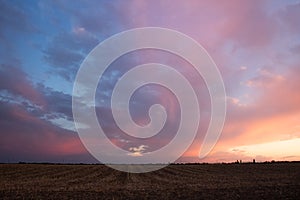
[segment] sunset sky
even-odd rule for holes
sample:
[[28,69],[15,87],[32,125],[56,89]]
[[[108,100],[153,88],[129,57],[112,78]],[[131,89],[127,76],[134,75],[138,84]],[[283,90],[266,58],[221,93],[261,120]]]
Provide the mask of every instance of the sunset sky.
[[112,142],[121,148],[127,150],[134,156],[139,156],[148,151],[153,151],[165,145],[173,138],[179,123],[179,115],[178,102],[169,90],[154,85],[140,88],[135,95],[130,108],[133,119],[139,124],[145,124],[149,121],[147,112],[150,105],[159,103],[165,106],[168,118],[164,131],[142,143],[120,132],[113,120],[109,105],[112,89],[120,76],[136,65],[151,62],[163,63],[172,66],[188,78],[198,93],[201,115],[200,126],[197,137],[186,153],[180,158],[178,162],[231,162],[237,160],[249,161],[254,159],[258,161],[275,160],[300,160],[300,0],[254,0],[204,1],[192,0],[188,1],[170,0],[161,1],[123,0],[106,1],[62,0],[0,0],[0,162],[97,162],[88,152],[80,141],[74,125],[72,111],[72,92],[75,76],[83,60],[96,45],[110,36],[129,29],[148,26],[163,27],[179,31],[193,38],[205,48],[217,65],[223,78],[227,95],[227,115],[223,131],[218,142],[211,153],[200,161],[197,156],[210,120],[210,101],[208,92],[202,79],[193,75],[193,71],[187,62],[169,53],[156,50],[140,50],[122,56],[112,64],[100,81],[96,94],[96,108],[99,122]]

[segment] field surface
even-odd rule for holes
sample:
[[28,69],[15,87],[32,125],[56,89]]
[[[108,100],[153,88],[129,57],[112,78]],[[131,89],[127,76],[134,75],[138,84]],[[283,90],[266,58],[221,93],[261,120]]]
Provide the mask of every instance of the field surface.
[[149,173],[139,174],[130,174],[114,170],[103,165],[62,165],[40,164],[0,164],[0,199],[300,199],[300,163],[261,163],[257,164],[218,164],[184,165],[171,165],[163,169]]

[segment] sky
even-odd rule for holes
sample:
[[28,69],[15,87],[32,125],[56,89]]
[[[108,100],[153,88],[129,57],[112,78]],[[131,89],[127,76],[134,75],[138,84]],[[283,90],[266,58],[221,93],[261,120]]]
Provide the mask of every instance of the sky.
[[200,126],[194,142],[177,162],[232,162],[236,160],[250,161],[254,158],[258,161],[277,160],[300,160],[300,6],[300,1],[259,0],[247,1],[234,0],[224,1],[172,0],[154,1],[136,0],[90,1],[52,0],[0,0],[0,162],[74,162],[93,163],[97,162],[81,142],[74,126],[72,110],[72,91],[76,74],[84,59],[97,44],[111,36],[125,30],[142,27],[162,27],[179,31],[191,37],[205,48],[218,67],[223,78],[227,96],[227,114],[225,124],[220,139],[208,156],[200,160],[197,155],[209,123],[211,111],[208,91],[201,77],[194,77],[192,67],[181,59],[169,53],[151,49],[132,52],[122,56],[113,62],[100,80],[96,93],[96,107],[98,120],[109,139],[117,146],[130,152],[132,156],[141,156],[145,153],[158,149],[169,143],[174,136],[180,120],[178,102],[172,93],[165,88],[154,85],[141,87],[134,94],[130,109],[134,121],[142,126],[149,122],[148,109],[152,104],[159,103],[165,107],[168,117],[164,130],[157,135],[141,142],[123,133],[114,122],[109,103],[112,91],[117,81],[127,71],[138,64],[157,62],[172,66],[186,76],[199,94],[201,113]]

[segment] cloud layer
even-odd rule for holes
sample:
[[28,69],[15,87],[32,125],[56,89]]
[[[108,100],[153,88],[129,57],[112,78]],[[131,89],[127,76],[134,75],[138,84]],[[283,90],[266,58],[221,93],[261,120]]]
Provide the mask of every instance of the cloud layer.
[[[122,1],[34,1],[30,3],[0,0],[0,78],[0,162],[15,161],[96,162],[81,143],[77,135],[73,121],[71,102],[72,87],[75,76],[83,60],[97,44],[113,34],[132,28],[147,26],[160,26],[180,31],[190,36],[204,46],[218,66],[224,80],[228,98],[227,119],[220,140],[208,157],[201,161],[216,162],[256,159],[260,160],[273,159],[283,160],[300,159],[300,151],[294,151],[289,155],[270,154],[263,148],[273,148],[270,144],[283,141],[295,142],[299,140],[300,134],[300,83],[299,79],[300,69],[299,53],[300,49],[300,1],[246,1],[232,0],[224,2],[216,1],[173,1],[169,0],[142,1],[138,0]],[[178,103],[173,95],[167,89],[155,86],[146,86],[138,90],[133,97],[130,107],[133,120],[142,126],[149,122],[148,109],[153,103],[159,103],[165,106],[169,116],[166,126],[160,134],[146,140],[137,140],[123,133],[115,124],[110,109],[110,98],[114,85],[126,71],[137,65],[150,62],[157,62],[172,66],[187,77],[199,95],[201,111],[201,120],[197,138],[189,149],[179,160],[186,161],[199,161],[197,155],[210,120],[210,100],[204,81],[194,73],[192,66],[184,60],[166,52],[150,50],[129,53],[114,61],[100,81],[96,95],[96,106],[99,123],[103,126],[112,142],[135,156],[139,156],[148,151],[153,151],[167,144],[173,138],[180,121]],[[278,145],[283,152],[287,147]],[[258,146],[261,151],[252,151]]]

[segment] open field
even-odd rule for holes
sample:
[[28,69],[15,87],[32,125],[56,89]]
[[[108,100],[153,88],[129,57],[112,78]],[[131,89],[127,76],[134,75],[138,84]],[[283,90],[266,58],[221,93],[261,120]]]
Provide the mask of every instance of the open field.
[[212,164],[190,165],[171,165],[158,171],[142,174],[130,174],[114,170],[103,165],[62,165],[40,164],[0,164],[0,199],[209,199],[300,199],[300,163],[261,163],[257,164]]

